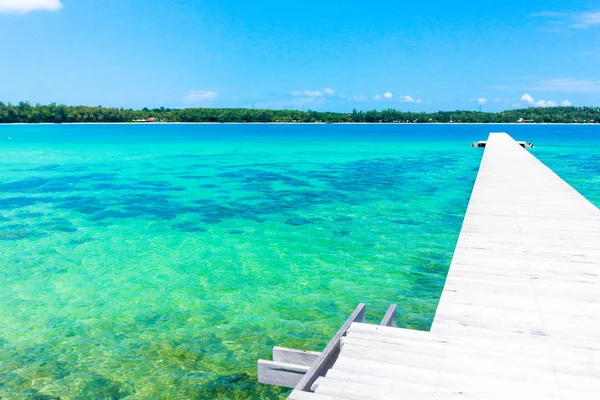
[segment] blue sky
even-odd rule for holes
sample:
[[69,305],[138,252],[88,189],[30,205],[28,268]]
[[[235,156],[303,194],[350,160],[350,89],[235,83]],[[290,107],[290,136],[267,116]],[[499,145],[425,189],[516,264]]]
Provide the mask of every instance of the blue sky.
[[371,2],[307,0],[301,2],[222,0],[0,0],[0,100],[7,102],[58,103],[134,107],[237,107],[286,108],[344,111],[355,109],[392,108],[427,111],[480,108],[490,111],[533,105],[551,106],[557,104],[600,105],[600,4],[596,1],[432,1],[408,2],[400,0]]

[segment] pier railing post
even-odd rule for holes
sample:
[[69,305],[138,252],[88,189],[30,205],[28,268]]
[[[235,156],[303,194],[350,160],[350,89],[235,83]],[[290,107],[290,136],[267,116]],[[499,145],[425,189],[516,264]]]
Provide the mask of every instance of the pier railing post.
[[396,322],[397,312],[397,305],[395,304],[391,304],[393,305],[390,305],[387,311],[380,324],[380,326],[395,326]]
[[331,340],[303,378],[299,381],[294,390],[305,391],[309,391],[314,382],[321,376],[323,376],[334,364],[340,352],[341,339],[346,333],[350,326],[354,322],[364,322],[365,316],[365,304],[361,302],[354,311]]

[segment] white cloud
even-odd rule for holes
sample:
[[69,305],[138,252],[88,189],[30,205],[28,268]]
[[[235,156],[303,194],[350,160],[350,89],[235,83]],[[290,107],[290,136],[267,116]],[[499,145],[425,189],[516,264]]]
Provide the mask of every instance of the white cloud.
[[495,97],[494,100],[497,104],[498,103],[502,102],[502,99],[498,97]]
[[523,94],[520,100],[522,102],[527,102],[525,103],[533,104],[534,102],[534,100],[532,96],[526,93],[527,94]]
[[63,6],[60,0],[0,0],[0,13],[15,14],[24,14],[36,11],[59,11]]
[[538,101],[534,104],[539,107],[556,107],[557,105],[557,103],[553,101],[541,100]]
[[569,100],[565,100],[560,104],[565,107],[569,107],[573,105],[572,104]]
[[213,91],[209,91],[193,90],[185,97],[184,101],[188,103],[196,103],[208,101],[218,98],[218,93]]
[[346,96],[345,94],[340,94],[339,97],[343,99],[347,97]]
[[411,96],[409,95],[405,95],[407,96],[401,96],[399,97],[399,101],[409,103],[420,103],[420,99],[416,100]]
[[477,101],[480,105],[483,105],[487,103],[487,99],[485,98],[478,98]]
[[422,103],[422,100],[421,99],[417,99],[416,98],[415,103],[420,104]]
[[388,99],[390,99],[394,96],[393,95],[391,92],[387,92],[383,94],[384,97]]
[[292,92],[292,95],[298,97],[321,97],[325,94],[323,92],[319,91],[314,91],[307,90],[303,91],[296,91]]
[[600,12],[587,12],[583,13],[574,15],[575,23],[571,26],[576,29],[586,29],[591,27],[600,25]]
[[354,101],[366,101],[367,99],[368,98],[364,95],[354,95],[353,98]]
[[533,14],[533,16],[543,18],[548,20],[549,24],[556,26],[569,27],[573,29],[586,29],[597,26],[600,26],[600,11],[596,11],[577,13],[566,13],[560,12],[546,11]]
[[380,100],[381,98],[382,97],[378,94],[379,95],[376,95],[371,99],[376,100]]
[[535,101],[535,100],[532,96],[528,94],[524,94],[520,99],[521,103],[526,103],[533,106],[542,107],[556,107],[557,103],[553,101],[549,100],[541,100]]
[[311,97],[316,98],[326,96],[331,96],[335,95],[336,91],[335,90],[331,88],[326,87],[322,90],[324,91],[316,90],[312,90],[296,91],[292,92],[292,95],[296,97]]

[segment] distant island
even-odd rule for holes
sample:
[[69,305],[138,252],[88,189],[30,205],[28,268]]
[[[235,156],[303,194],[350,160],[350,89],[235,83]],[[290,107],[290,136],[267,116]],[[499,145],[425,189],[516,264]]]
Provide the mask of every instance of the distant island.
[[248,109],[234,108],[195,108],[171,109],[162,107],[153,109],[144,108],[140,110],[131,109],[82,106],[72,106],[52,104],[46,105],[34,105],[24,102],[14,105],[0,102],[0,123],[142,123],[160,122],[205,123],[600,123],[600,107],[563,107],[529,108],[490,112],[465,111],[411,112],[392,109],[364,111],[353,110],[349,113],[287,110]]

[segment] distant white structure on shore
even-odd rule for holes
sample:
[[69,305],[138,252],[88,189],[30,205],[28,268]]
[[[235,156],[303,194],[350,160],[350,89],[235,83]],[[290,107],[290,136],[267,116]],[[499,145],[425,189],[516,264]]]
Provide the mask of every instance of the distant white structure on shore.
[[517,123],[534,123],[535,121],[531,119],[525,119],[521,117],[517,121]]

